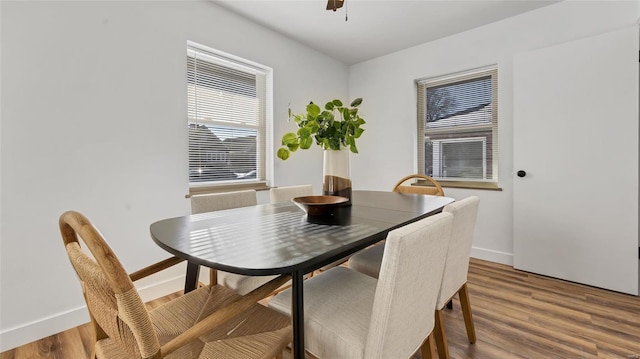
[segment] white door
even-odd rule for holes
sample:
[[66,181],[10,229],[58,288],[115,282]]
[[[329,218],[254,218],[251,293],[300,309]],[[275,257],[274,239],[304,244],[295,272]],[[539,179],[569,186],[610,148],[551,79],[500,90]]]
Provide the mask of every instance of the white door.
[[514,268],[622,292],[638,295],[639,277],[638,202],[639,120],[638,27],[618,31],[520,54],[514,60]]

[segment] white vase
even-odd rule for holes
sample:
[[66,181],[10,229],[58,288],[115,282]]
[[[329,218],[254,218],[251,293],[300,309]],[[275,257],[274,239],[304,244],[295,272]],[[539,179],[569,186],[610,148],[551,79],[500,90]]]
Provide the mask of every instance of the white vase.
[[352,196],[352,185],[350,173],[350,152],[349,148],[344,148],[340,150],[324,150],[323,169],[323,195],[341,196],[349,199],[347,204],[350,205]]

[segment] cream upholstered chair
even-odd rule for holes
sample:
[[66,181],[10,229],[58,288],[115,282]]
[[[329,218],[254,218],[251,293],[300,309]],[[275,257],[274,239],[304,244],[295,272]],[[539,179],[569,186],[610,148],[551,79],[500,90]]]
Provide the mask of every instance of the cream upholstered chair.
[[348,262],[348,267],[361,273],[377,278],[379,274],[382,259],[385,248],[385,243],[380,243],[365,249],[353,255]]
[[469,265],[469,261],[479,202],[479,198],[475,195],[445,206],[443,212],[452,214],[454,219],[451,242],[447,256],[441,289],[437,303],[435,336],[440,359],[449,358],[448,348],[443,323],[442,311],[447,304],[458,293],[469,343],[476,343],[476,337],[467,287],[467,277]]
[[312,185],[308,184],[304,185],[289,186],[272,188],[270,190],[270,202],[275,203],[288,201],[294,197],[309,196],[313,195],[313,190]]
[[[472,196],[445,206],[443,212],[453,214],[453,229],[451,242],[448,253],[440,292],[436,309],[436,329],[434,333],[440,359],[449,358],[446,335],[444,331],[442,310],[457,293],[459,297],[469,342],[475,344],[476,338],[467,288],[467,276],[471,249],[479,201],[478,197]],[[375,246],[358,253],[359,257],[354,269],[371,276],[377,278],[383,256],[384,246]],[[350,259],[349,264],[350,269],[352,264]],[[360,263],[367,263],[366,267]]]
[[[128,275],[114,253],[96,228],[81,213],[69,211],[63,214],[59,222],[62,238],[69,258],[80,280],[84,296],[89,312],[94,338],[91,358],[174,358],[178,359],[201,358],[266,358],[281,357],[282,352],[291,340],[292,330],[289,318],[256,303],[289,278],[279,278],[243,298],[231,290],[218,285],[201,287],[148,312],[132,282],[183,261],[175,257],[160,262]],[[90,250],[91,256],[81,248],[81,241]]]
[[[411,174],[400,179],[393,188],[394,192],[443,196],[444,196],[444,191],[440,184],[431,177],[419,174]],[[357,253],[350,257],[348,263],[349,267],[353,269],[371,276],[377,277],[384,248],[384,241]],[[434,186],[413,186],[409,184],[409,180],[424,180],[429,182]]]
[[256,190],[245,190],[241,191],[194,195],[190,196],[192,214],[196,214],[221,210],[242,207],[253,206],[257,204]]
[[[423,359],[433,358],[434,353],[431,333],[434,327],[434,312],[441,283],[444,264],[452,230],[452,216],[447,213],[440,213],[391,231],[388,235],[379,280],[341,266],[333,268],[304,281],[304,326],[306,351],[319,358],[379,359],[396,358],[409,358],[421,347]],[[269,303],[269,307],[284,313],[290,314],[291,293],[287,290],[275,296]],[[429,271],[424,270],[425,263],[429,263]]]
[[[255,190],[240,191],[199,195],[194,195],[190,197],[191,201],[192,214],[197,214],[241,207],[253,206],[257,204],[257,199]],[[243,295],[273,279],[276,276],[248,276],[210,269],[210,283],[218,283]]]

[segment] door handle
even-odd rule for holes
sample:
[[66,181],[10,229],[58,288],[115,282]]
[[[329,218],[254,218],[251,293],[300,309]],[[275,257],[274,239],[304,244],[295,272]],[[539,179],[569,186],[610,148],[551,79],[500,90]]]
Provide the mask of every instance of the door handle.
[[520,170],[518,171],[517,172],[517,176],[522,178],[523,177],[527,176],[526,175],[526,172],[524,170]]

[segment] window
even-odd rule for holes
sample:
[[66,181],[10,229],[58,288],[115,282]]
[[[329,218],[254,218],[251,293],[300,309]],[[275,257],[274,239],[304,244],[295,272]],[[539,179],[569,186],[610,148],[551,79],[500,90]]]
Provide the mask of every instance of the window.
[[189,180],[191,187],[228,185],[253,186],[266,183],[266,167],[267,117],[270,97],[271,69],[260,65],[189,42],[187,48],[187,94],[188,104]]
[[418,164],[419,172],[435,178],[446,185],[448,181],[474,187],[497,187],[498,174],[497,77],[497,69],[491,68],[437,78],[417,81],[418,95]]

